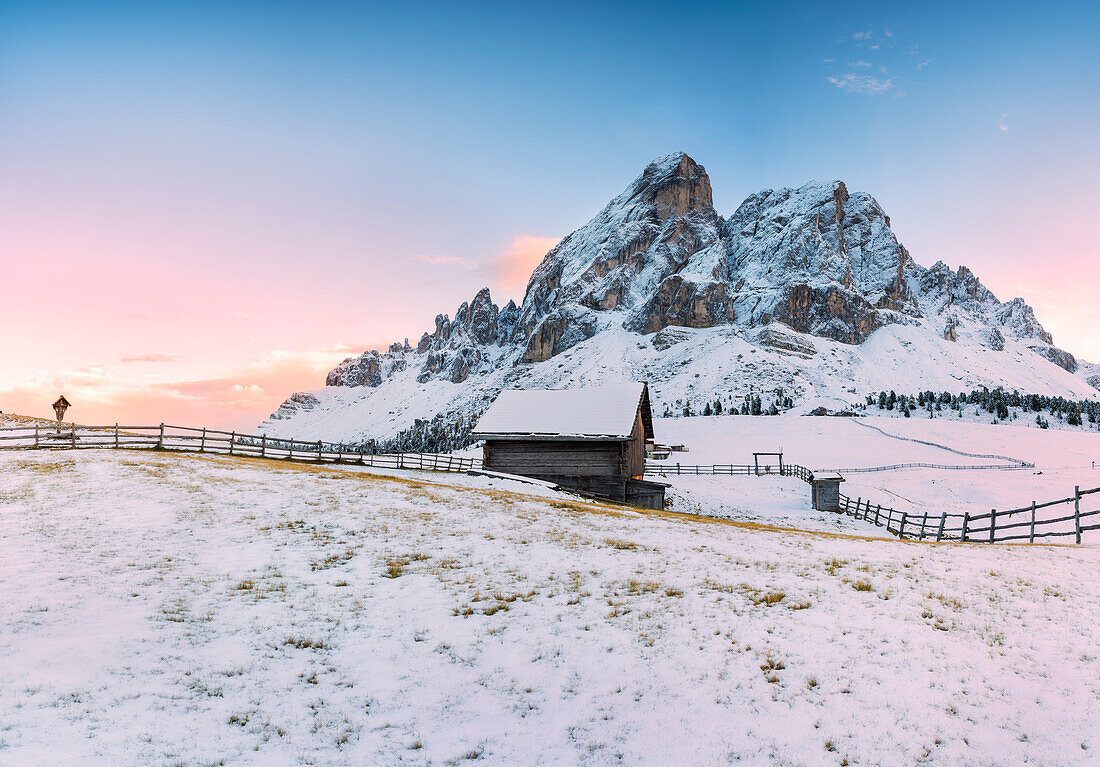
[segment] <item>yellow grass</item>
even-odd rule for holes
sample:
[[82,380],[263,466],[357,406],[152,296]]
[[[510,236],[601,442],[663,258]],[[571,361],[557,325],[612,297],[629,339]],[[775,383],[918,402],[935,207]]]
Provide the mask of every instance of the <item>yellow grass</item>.
[[[215,454],[190,454],[182,453],[149,454],[149,460],[175,458],[201,460],[228,465],[260,466],[285,471],[296,471],[312,473],[324,479],[365,482],[383,482],[401,485],[409,489],[423,492],[424,488],[445,488],[453,492],[476,495],[502,501],[504,506],[518,500],[552,504],[554,508],[562,511],[586,514],[598,514],[623,518],[641,516],[653,517],[673,522],[723,526],[763,532],[793,534],[822,539],[862,541],[896,545],[917,545],[940,546],[970,545],[976,542],[906,540],[824,531],[810,531],[792,527],[704,516],[681,512],[632,507],[597,501],[551,500],[546,497],[507,490],[471,488],[418,478],[407,478],[369,472],[363,467],[288,462],[280,458],[264,458],[256,456]],[[1063,547],[1069,544],[1045,543],[1040,544],[1014,543],[986,544],[982,546],[1030,546]]]

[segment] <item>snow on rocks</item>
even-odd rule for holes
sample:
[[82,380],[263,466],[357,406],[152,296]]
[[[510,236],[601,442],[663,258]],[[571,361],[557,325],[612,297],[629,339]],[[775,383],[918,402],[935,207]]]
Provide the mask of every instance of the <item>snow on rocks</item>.
[[341,440],[387,439],[423,420],[470,421],[504,388],[558,387],[630,380],[649,380],[656,412],[682,408],[694,398],[741,400],[746,393],[781,390],[798,403],[818,397],[855,403],[877,389],[950,390],[988,385],[1070,397],[1096,396],[1100,373],[1058,348],[1023,300],[1000,302],[965,265],[955,270],[940,262],[927,269],[917,264],[892,232],[890,218],[874,198],[837,180],[753,193],[725,220],[713,208],[710,179],[703,167],[681,152],[654,161],[595,217],[562,240],[533,271],[523,302],[498,308],[486,287],[451,316],[439,313],[433,331],[424,333],[414,348],[406,341],[344,361],[327,376],[327,389],[288,399],[260,428],[274,435]]

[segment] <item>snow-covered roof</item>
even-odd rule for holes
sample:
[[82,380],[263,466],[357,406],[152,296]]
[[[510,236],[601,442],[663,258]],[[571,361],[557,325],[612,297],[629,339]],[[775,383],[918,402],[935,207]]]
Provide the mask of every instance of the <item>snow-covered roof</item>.
[[595,387],[558,390],[504,390],[480,419],[473,432],[474,439],[509,438],[546,439],[569,439],[574,438],[616,440],[630,439],[640,409],[647,438],[652,438],[652,421],[647,387],[644,381]]

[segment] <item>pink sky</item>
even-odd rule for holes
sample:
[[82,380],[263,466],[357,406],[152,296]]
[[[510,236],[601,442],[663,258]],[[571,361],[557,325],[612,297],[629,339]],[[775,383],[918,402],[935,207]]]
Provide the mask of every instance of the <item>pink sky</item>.
[[[51,402],[64,391],[82,422],[128,420],[252,428],[293,391],[321,387],[325,372],[346,356],[419,334],[488,284],[497,302],[521,298],[529,271],[554,242],[590,219],[655,157],[682,149],[708,167],[718,210],[727,216],[756,191],[835,178],[877,197],[918,264],[968,265],[1002,300],[1023,295],[1061,347],[1100,362],[1095,293],[1100,281],[1100,239],[1095,234],[1099,49],[1094,39],[1096,4],[1026,10],[962,3],[930,13],[922,6],[864,6],[701,4],[664,8],[511,4],[506,9],[328,4],[62,3],[0,5],[0,409],[49,416]],[[669,65],[673,48],[688,65]]]
[[[485,258],[414,253],[380,268],[371,264],[380,259],[365,233],[361,242],[338,236],[312,244],[317,257],[295,259],[276,230],[217,221],[184,230],[154,217],[71,215],[63,227],[28,210],[25,217],[2,215],[4,300],[0,308],[4,364],[0,371],[0,409],[49,417],[51,401],[62,391],[74,403],[69,417],[85,423],[162,422],[250,430],[293,391],[320,388],[326,372],[344,358],[408,336],[413,344],[437,311],[452,312],[481,285],[490,285],[497,303],[521,298],[530,272],[558,238],[518,234]],[[978,273],[1003,299],[1022,294],[1064,348],[1100,360],[1094,312],[1096,280],[1073,278],[1095,271],[1096,253],[1081,221],[1055,221],[1065,242],[1051,244],[1048,232],[1002,232],[1001,268]],[[1058,266],[1038,269],[1030,253],[1041,246],[1059,252]],[[957,247],[962,251],[977,234],[959,226]],[[289,248],[303,247],[292,236]],[[927,266],[933,259],[915,254]]]
[[[410,257],[390,273],[360,273],[351,281],[309,262],[276,270],[265,269],[263,260],[240,257],[249,245],[204,242],[202,236],[179,240],[129,225],[105,232],[102,222],[86,222],[78,231],[7,220],[2,255],[5,300],[0,306],[4,366],[0,368],[0,410],[49,417],[52,400],[62,391],[73,404],[68,417],[85,423],[162,422],[250,430],[292,392],[322,387],[326,372],[343,359],[408,336],[415,342],[420,332],[430,329],[437,309],[453,314],[460,300],[449,283],[436,278],[437,270],[456,270],[461,284],[490,286],[498,302],[521,297],[530,272],[556,239],[521,235],[481,262]],[[214,248],[202,259],[189,258],[189,253]],[[391,283],[405,283],[409,295]],[[141,258],[152,249],[158,258]],[[210,268],[195,268],[198,259]],[[363,296],[362,285],[374,286]]]

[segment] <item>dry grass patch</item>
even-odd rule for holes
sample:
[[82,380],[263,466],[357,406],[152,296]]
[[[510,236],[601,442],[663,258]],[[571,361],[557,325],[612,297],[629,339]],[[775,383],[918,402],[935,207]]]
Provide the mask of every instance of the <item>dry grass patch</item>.
[[743,584],[735,589],[737,592],[742,594],[753,606],[771,606],[780,603],[785,599],[786,595],[784,591],[763,590]]
[[958,611],[962,610],[964,606],[959,600],[953,597],[949,597],[943,594],[938,594],[931,591],[926,595],[928,599],[938,601],[945,607]]
[[632,579],[626,583],[626,593],[632,596],[654,593],[661,589],[661,583],[650,581],[643,581],[636,579]]
[[348,548],[341,552],[331,553],[322,559],[311,562],[310,567],[311,571],[319,571],[329,569],[343,565],[350,561],[355,556],[356,552],[353,548]]
[[302,636],[292,635],[284,640],[283,645],[294,647],[298,649],[321,650],[326,649],[327,645],[323,640]]
[[765,679],[770,683],[777,683],[781,680],[776,672],[785,669],[785,662],[780,658],[773,656],[769,651],[760,667],[765,675]]
[[408,555],[391,558],[386,561],[386,568],[382,576],[391,579],[401,577],[410,563],[424,561],[430,558],[430,555],[422,552],[415,552]]

